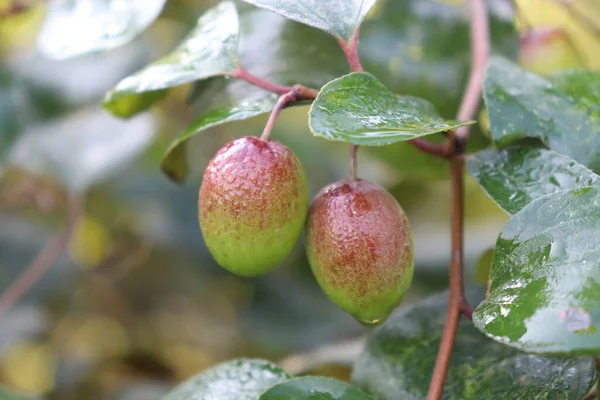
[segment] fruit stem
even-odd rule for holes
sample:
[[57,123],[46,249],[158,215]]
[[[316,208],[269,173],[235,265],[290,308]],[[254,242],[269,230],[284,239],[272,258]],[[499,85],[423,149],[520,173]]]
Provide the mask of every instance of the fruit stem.
[[78,222],[82,211],[82,206],[79,198],[72,196],[68,202],[68,211],[67,224],[65,228],[53,237],[35,259],[0,296],[0,317],[22,298],[53,264],[66,248]]
[[351,143],[350,148],[350,178],[353,180],[357,180],[357,154],[358,146]]
[[[463,268],[464,230],[464,154],[470,131],[470,127],[466,126],[448,133],[448,148],[451,152],[450,162],[451,166],[451,253],[448,312],[445,323],[429,390],[427,400],[440,400],[443,394],[443,390],[451,358],[461,313],[469,314],[471,310],[464,296]],[[457,120],[469,120],[473,118],[479,106],[483,85],[483,79],[490,49],[488,16],[486,8],[485,0],[470,0],[471,16],[470,29],[472,60],[470,75],[457,115]]]
[[[358,52],[358,41],[360,29],[359,25],[353,33],[349,41],[347,42],[340,38],[338,38],[338,42],[348,62],[349,67],[352,72],[362,72],[363,70]],[[356,159],[357,155],[358,145],[352,144],[350,146],[350,177],[353,181],[357,179],[357,163]]]
[[290,90],[280,96],[270,115],[268,120],[262,133],[260,138],[267,140],[279,115],[283,109],[289,105],[301,100],[314,100],[318,94],[317,90],[305,87],[301,85],[294,85]]

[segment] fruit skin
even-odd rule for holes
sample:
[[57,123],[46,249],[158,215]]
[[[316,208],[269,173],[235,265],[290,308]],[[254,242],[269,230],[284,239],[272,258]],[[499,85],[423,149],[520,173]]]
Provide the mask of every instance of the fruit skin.
[[263,274],[276,267],[291,254],[302,231],[308,210],[308,192],[305,172],[298,158],[285,146],[273,140],[265,140],[251,135],[233,140],[221,148],[207,166],[199,193],[199,222],[205,242],[211,254],[221,266],[238,275],[249,277]]
[[365,325],[374,325],[382,322],[399,303],[411,283],[414,270],[413,242],[408,219],[397,201],[382,187],[364,180],[343,179],[324,188],[315,198],[310,208],[307,223],[307,256],[313,272],[320,286],[333,302]]

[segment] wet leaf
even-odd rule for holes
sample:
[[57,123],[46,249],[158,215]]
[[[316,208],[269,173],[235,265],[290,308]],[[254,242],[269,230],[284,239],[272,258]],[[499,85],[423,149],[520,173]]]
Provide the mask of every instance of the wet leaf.
[[[589,357],[570,358],[544,357],[523,353],[488,339],[474,328],[470,321],[463,319],[460,323],[444,392],[444,399],[461,400],[478,399],[495,400],[516,399],[528,400],[535,398],[581,400],[593,386],[596,376],[593,359]],[[370,337],[363,353],[354,365],[352,381],[379,400],[420,400],[426,398],[430,379],[434,366],[447,309],[448,291],[420,301],[393,316]],[[477,304],[484,296],[484,288],[467,290],[467,297],[471,304]]]
[[328,83],[323,87],[309,112],[309,126],[314,135],[330,140],[341,141],[361,145],[375,146],[404,141],[431,134],[446,131],[470,124],[470,122],[448,121],[443,120],[432,105],[425,100],[408,96],[396,96],[372,75],[367,73],[351,73]]
[[356,30],[360,25],[375,3],[375,0],[330,0],[326,1],[318,0],[243,0],[246,2],[269,10],[301,23],[326,31],[348,42]]
[[371,400],[371,397],[360,390],[344,382],[331,378],[311,376],[307,376],[286,381],[273,386],[260,396],[258,400]]
[[264,391],[276,384],[291,378],[288,374],[276,365],[266,360],[254,359],[237,359],[219,364],[187,380],[171,391],[163,400],[203,400],[208,399],[231,400],[257,400]]
[[122,121],[98,110],[92,109],[77,112],[62,119],[36,126],[24,132],[12,150],[9,161],[11,165],[18,166],[39,174],[53,177],[74,192],[80,192],[114,174],[134,161],[136,157],[150,144],[154,129],[154,118],[150,115],[144,115],[128,121]]
[[239,26],[237,12],[234,4],[228,1],[224,1],[206,12],[199,18],[195,28],[174,51],[135,74],[124,79],[112,90],[106,96],[104,106],[116,115],[123,117],[128,117],[147,108],[164,95],[164,89],[211,77],[224,75],[234,71],[237,67],[237,51]]
[[573,71],[548,79],[526,71],[509,61],[495,56],[491,60],[486,73],[484,94],[490,122],[490,129],[495,140],[502,146],[522,137],[536,137],[544,141],[551,149],[567,156],[597,172],[600,170],[600,72],[580,71]]
[[532,201],[545,195],[562,190],[600,184],[600,177],[582,165],[567,157],[550,150],[532,147],[510,147],[502,150],[491,149],[479,152],[467,158],[467,167],[469,172],[480,184],[492,199],[509,214],[513,215]]
[[111,49],[127,43],[140,33],[157,18],[167,0],[129,0],[125,2],[114,0],[57,0],[49,3],[48,15],[39,37],[38,46],[41,52],[48,57],[56,59],[65,59],[93,52]]
[[474,325],[491,338],[515,348],[532,353],[557,354],[587,354],[600,355],[600,333],[597,328],[600,321],[600,225],[600,186],[591,186],[554,193],[535,200],[513,216],[498,238],[495,246],[491,274],[490,296],[475,310]]

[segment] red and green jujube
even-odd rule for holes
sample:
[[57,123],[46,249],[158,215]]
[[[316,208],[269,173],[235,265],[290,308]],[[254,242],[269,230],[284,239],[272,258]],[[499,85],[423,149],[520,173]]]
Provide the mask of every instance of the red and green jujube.
[[307,223],[307,255],[313,272],[320,286],[333,302],[364,324],[371,325],[382,323],[402,299],[412,280],[414,268],[413,242],[408,219],[397,201],[386,191],[376,184],[363,180],[344,179],[325,187],[315,198],[310,208]]
[[236,139],[228,143],[217,152],[206,169],[199,193],[199,220],[202,233],[208,249],[219,265],[240,276],[255,276],[263,274],[275,268],[291,254],[302,231],[308,210],[308,189],[304,170],[299,160],[288,148],[277,141],[248,136]]

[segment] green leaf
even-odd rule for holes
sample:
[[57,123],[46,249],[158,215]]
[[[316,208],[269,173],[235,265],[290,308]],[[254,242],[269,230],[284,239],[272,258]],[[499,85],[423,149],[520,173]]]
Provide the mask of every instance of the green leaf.
[[545,195],[567,189],[600,184],[600,177],[588,169],[569,158],[549,150],[532,147],[511,147],[501,150],[492,149],[479,152],[467,158],[467,167],[469,172],[480,184],[491,198],[510,215],[514,215],[532,201]]
[[600,333],[597,326],[600,321],[600,206],[600,186],[591,186],[554,193],[535,200],[516,214],[506,226],[496,242],[492,265],[489,297],[475,310],[474,321],[476,327],[493,339],[521,350],[533,353],[560,354],[589,354],[600,355]]
[[86,0],[49,1],[48,15],[38,39],[38,48],[45,55],[50,58],[62,60],[94,52],[111,49],[127,43],[140,33],[157,18],[167,0],[129,0],[123,3],[111,0],[90,1]]
[[509,61],[495,56],[490,61],[486,74],[484,96],[488,111],[491,133],[501,147],[522,137],[536,137],[544,141],[551,149],[567,156],[597,172],[600,172],[600,72],[575,71],[548,79],[526,71]]
[[348,42],[374,5],[376,0],[290,0],[243,0],[246,2],[254,5],[277,13],[295,21],[311,26],[330,33],[335,36],[347,42]]
[[198,19],[196,27],[172,53],[153,63],[137,73],[124,79],[106,95],[104,102],[104,107],[117,115],[123,117],[128,117],[147,108],[164,95],[160,91],[189,82],[227,74],[236,70],[238,62],[237,50],[239,25],[237,12],[234,3],[228,1],[224,1],[206,12]]
[[151,115],[143,115],[128,121],[120,120],[94,108],[82,110],[61,119],[36,126],[23,133],[11,152],[9,164],[20,167],[39,174],[49,176],[64,184],[70,191],[78,193],[84,191],[89,187],[115,174],[135,160],[152,140],[155,122]]
[[[444,391],[444,399],[462,400],[551,399],[582,399],[593,386],[596,376],[593,359],[589,357],[570,358],[544,357],[523,353],[488,339],[476,330],[470,321],[463,319],[460,323]],[[430,380],[436,358],[447,309],[448,291],[441,294],[424,299],[394,315],[369,338],[364,351],[355,364],[351,380],[379,400],[418,400],[426,398]],[[467,299],[474,305],[484,297],[483,288],[467,290]]]
[[257,400],[264,391],[274,385],[290,378],[288,374],[276,365],[266,360],[254,359],[237,359],[219,364],[185,381],[164,397],[163,400],[206,400],[210,399],[227,400]]
[[328,83],[321,90],[309,112],[309,126],[314,135],[330,140],[341,141],[358,145],[377,146],[411,139],[457,128],[475,122],[444,121],[432,105],[425,100],[408,96],[396,96],[372,75],[367,73],[351,73]]
[[310,376],[287,380],[272,387],[259,397],[259,400],[373,400],[369,396],[360,390],[344,382],[331,378]]

